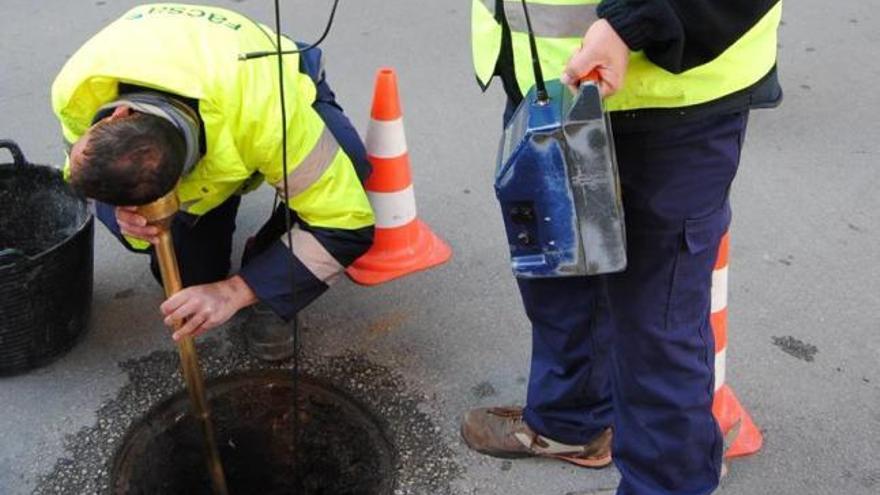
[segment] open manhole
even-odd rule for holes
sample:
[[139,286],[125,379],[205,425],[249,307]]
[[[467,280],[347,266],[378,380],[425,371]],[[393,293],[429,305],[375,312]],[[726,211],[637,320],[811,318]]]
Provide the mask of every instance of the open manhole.
[[[298,455],[294,455],[293,427],[294,399],[292,374],[281,370],[267,370],[221,378],[206,383],[216,433],[230,494],[365,495],[383,495],[393,493],[395,482],[393,448],[377,421],[360,404],[331,387],[309,378],[300,378],[298,386],[301,448]],[[129,430],[115,459],[112,475],[112,494],[211,494],[210,484],[205,467],[199,426],[189,412],[188,396],[182,391],[160,403]]]

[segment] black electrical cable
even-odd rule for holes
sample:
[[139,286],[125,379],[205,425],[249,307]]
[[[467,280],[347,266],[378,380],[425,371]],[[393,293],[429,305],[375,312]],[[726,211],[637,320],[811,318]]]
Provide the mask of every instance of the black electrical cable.
[[[284,72],[283,55],[298,54],[311,50],[319,46],[327,37],[332,27],[339,0],[334,0],[327,24],[318,40],[300,49],[282,50],[282,34],[280,8],[280,0],[274,0],[275,38],[273,39],[261,24],[252,19],[248,18],[268,39],[274,45],[273,50],[244,53],[239,55],[239,60],[244,61],[251,60],[273,55],[277,56],[280,106],[281,112],[282,175],[285,179],[283,186],[283,197],[285,209],[285,225],[287,241],[291,256],[288,268],[291,290],[291,298],[295,300],[296,294],[295,258],[292,234],[292,218],[290,210],[290,193],[287,181],[288,174],[287,153],[288,144],[287,139],[287,115],[284,88]],[[299,381],[300,345],[297,318],[294,314],[292,325],[293,329],[293,363],[292,368],[293,418],[292,417],[294,468],[293,477],[295,481],[299,465],[298,458],[301,452],[300,443],[300,431],[298,401],[299,397],[298,388]],[[276,193],[275,202],[279,198]]]
[[[287,179],[288,175],[287,152],[288,145],[287,134],[287,119],[286,102],[284,88],[284,59],[282,55],[300,53],[313,49],[322,43],[330,31],[338,4],[338,0],[334,0],[329,20],[320,38],[315,42],[301,49],[284,51],[282,47],[282,33],[280,9],[280,0],[274,0],[275,30],[274,51],[255,52],[241,55],[239,60],[249,60],[271,55],[277,56],[281,116],[282,172],[284,178],[283,183],[283,193],[287,242],[291,256],[288,268],[291,290],[291,298],[296,299],[296,283],[294,262],[295,258],[292,234],[292,218],[290,210],[290,193]],[[294,315],[292,324],[293,330],[293,351],[292,380],[293,407],[292,430],[294,463],[292,477],[297,480],[297,471],[300,467],[299,458],[301,451],[299,411],[299,389],[300,342],[297,316]]]
[[[340,0],[334,0],[329,17],[328,21],[323,32],[317,41],[302,48],[282,51],[277,48],[281,45],[277,45],[275,50],[244,53],[239,55],[239,60],[250,60],[273,55],[285,55],[302,53],[315,48],[321,44],[329,34],[334,21],[335,14]],[[262,30],[258,23],[252,20],[258,27]],[[276,30],[279,24],[276,19]],[[276,10],[278,3],[276,0]]]
[[537,101],[542,104],[548,102],[549,98],[543,78],[542,70],[536,45],[536,41],[527,6],[526,0],[521,0],[522,6],[524,13],[527,27],[531,58],[533,68],[536,87],[536,93]]

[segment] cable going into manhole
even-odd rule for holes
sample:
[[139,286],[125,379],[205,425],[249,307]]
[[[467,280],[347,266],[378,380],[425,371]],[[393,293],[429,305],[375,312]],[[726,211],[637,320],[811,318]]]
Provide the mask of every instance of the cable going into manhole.
[[[334,0],[326,26],[317,41],[298,49],[282,50],[282,34],[280,7],[280,0],[274,0],[275,40],[266,35],[274,45],[273,50],[239,54],[239,60],[246,61],[273,55],[277,57],[281,125],[282,163],[282,176],[286,178],[288,174],[287,151],[288,147],[287,128],[287,114],[285,94],[283,55],[300,54],[318,47],[327,37],[332,27],[339,0]],[[293,445],[293,478],[296,479],[301,448],[300,435],[299,392],[300,344],[298,319],[295,314],[292,319],[293,343],[292,385],[293,405],[292,437]],[[292,229],[292,217],[290,209],[290,194],[288,181],[284,179],[282,189],[287,246],[290,252],[288,267],[288,274],[291,291],[291,304],[295,308],[296,287],[295,258]],[[259,23],[254,22],[261,31]]]
[[[294,246],[292,236],[292,221],[290,209],[289,196],[287,151],[287,129],[286,106],[284,87],[283,54],[281,40],[280,0],[274,0],[275,32],[276,36],[275,45],[278,69],[279,85],[279,94],[281,114],[282,152],[282,162],[283,194],[287,243],[291,257],[288,264],[288,273],[291,290],[291,299],[295,298],[296,288],[294,265]],[[293,397],[293,453],[294,459],[292,464],[293,470],[292,477],[296,480],[299,467],[300,447],[299,388],[299,372],[300,348],[298,318],[295,313],[292,319],[293,341],[292,387]],[[295,308],[295,300],[291,304]]]

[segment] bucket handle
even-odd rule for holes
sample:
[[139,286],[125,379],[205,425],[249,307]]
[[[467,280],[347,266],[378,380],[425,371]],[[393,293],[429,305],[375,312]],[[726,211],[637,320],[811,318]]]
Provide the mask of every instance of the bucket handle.
[[0,149],[4,148],[8,149],[11,154],[13,158],[14,165],[21,167],[25,166],[28,162],[25,158],[18,144],[11,140],[5,139],[0,139]]

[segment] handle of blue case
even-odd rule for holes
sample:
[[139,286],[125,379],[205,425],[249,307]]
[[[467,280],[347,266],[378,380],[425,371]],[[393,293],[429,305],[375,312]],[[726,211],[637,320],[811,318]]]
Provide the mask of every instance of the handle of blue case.
[[600,75],[597,69],[594,69],[584,74],[581,74],[578,78],[578,82],[581,83],[589,81],[596,83],[600,82]]

